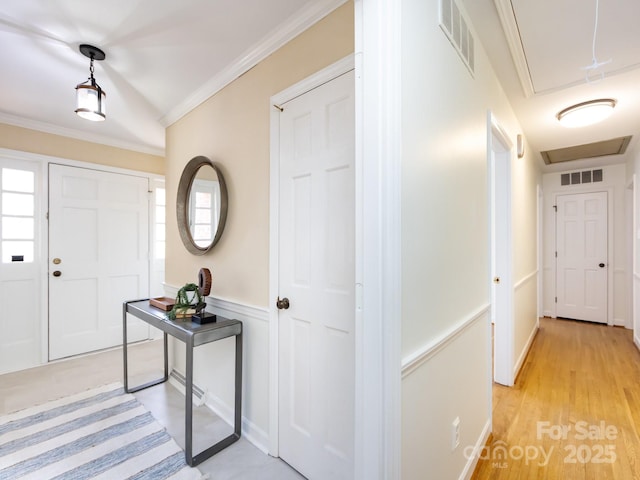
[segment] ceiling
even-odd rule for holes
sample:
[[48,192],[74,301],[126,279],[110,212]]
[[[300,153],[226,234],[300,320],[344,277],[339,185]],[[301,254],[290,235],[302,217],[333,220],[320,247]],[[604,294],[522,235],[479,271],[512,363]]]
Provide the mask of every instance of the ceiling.
[[[587,1],[577,0],[534,1],[528,0],[463,0],[464,7],[516,113],[530,147],[539,158],[542,171],[554,171],[587,168],[626,161],[625,154],[569,162],[546,166],[538,152],[586,144],[633,135],[627,156],[640,137],[640,32],[636,21],[640,16],[640,2],[633,0],[600,1],[598,7],[598,23],[595,47],[597,64],[608,62],[591,71],[588,82],[585,67],[593,65],[593,50],[597,0]],[[555,117],[556,113],[570,105],[598,98],[612,98],[618,101],[614,113],[602,123],[575,129],[562,127]]]
[[[145,0],[6,0],[0,6],[0,122],[160,155],[164,154],[165,128],[290,39],[342,4],[345,0]],[[107,59],[95,63],[95,79],[107,94],[106,121],[93,123],[75,115],[75,86],[87,80],[89,73],[89,60],[77,50],[83,42],[102,48]]]
[[[0,122],[160,155],[164,153],[165,128],[294,36],[346,1],[342,0],[194,0],[10,0],[0,5]],[[567,170],[624,162],[640,135],[640,29],[636,26],[640,13],[640,2],[633,0],[602,1],[599,8],[596,48],[597,62],[607,62],[591,74],[596,81],[587,82],[584,67],[593,64],[593,37],[597,1],[571,0],[536,2],[528,0],[457,0],[462,3],[520,121],[529,148],[536,154],[544,171]],[[94,123],[81,119],[74,113],[75,85],[88,79],[89,60],[78,51],[80,43],[90,43],[104,50],[108,58],[95,65],[95,78],[107,94],[107,121]],[[627,154],[546,165],[538,153],[633,135]],[[608,97],[618,100],[614,114],[600,124],[573,130],[560,126],[554,114],[570,105],[592,99]]]

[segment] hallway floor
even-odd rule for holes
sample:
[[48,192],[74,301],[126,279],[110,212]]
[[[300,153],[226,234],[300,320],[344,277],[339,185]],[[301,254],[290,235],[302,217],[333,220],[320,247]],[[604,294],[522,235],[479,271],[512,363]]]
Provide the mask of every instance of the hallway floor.
[[[105,384],[123,381],[122,353],[120,348],[57,362],[19,372],[0,375],[0,415],[43,403]],[[199,470],[211,480],[300,480],[304,478],[284,462],[263,453],[242,436],[240,440],[198,466]],[[167,430],[180,446],[184,449],[184,396],[172,386],[166,383],[135,393],[138,399]],[[130,385],[137,385],[161,376],[162,372],[151,365],[162,367],[162,346],[160,341],[139,344],[130,347]],[[232,433],[233,429],[205,407],[194,407],[194,452]]]
[[493,384],[493,434],[482,451],[472,479],[572,479],[640,479],[640,354],[633,343],[632,330],[578,321],[543,318],[540,322],[540,329],[513,388]]

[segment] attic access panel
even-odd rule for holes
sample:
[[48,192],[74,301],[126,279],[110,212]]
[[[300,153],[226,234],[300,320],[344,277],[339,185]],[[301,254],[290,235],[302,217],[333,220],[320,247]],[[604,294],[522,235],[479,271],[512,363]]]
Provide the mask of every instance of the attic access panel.
[[626,136],[592,143],[579,145],[557,149],[540,152],[546,164],[548,165],[576,160],[597,157],[624,154],[632,136]]

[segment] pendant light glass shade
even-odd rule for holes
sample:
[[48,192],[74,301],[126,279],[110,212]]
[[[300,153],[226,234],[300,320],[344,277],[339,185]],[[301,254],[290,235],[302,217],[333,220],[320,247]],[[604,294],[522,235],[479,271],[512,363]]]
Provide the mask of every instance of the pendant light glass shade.
[[75,112],[81,117],[93,121],[103,121],[106,117],[106,94],[95,82],[92,78],[86,82],[76,86],[76,108]]
[[103,60],[106,56],[103,51],[96,47],[82,43],[79,48],[81,53],[90,59],[90,77],[84,82],[76,86],[76,107],[75,112],[82,118],[92,121],[103,121],[106,117],[106,94],[96,82],[94,76],[94,60]]

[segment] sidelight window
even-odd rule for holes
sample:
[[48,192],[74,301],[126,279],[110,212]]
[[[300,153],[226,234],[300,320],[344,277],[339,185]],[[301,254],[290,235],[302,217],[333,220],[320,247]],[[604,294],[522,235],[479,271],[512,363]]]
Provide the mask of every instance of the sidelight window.
[[8,168],[0,168],[1,186],[0,206],[1,218],[0,226],[1,252],[2,263],[34,262],[35,240],[35,175],[33,171]]

